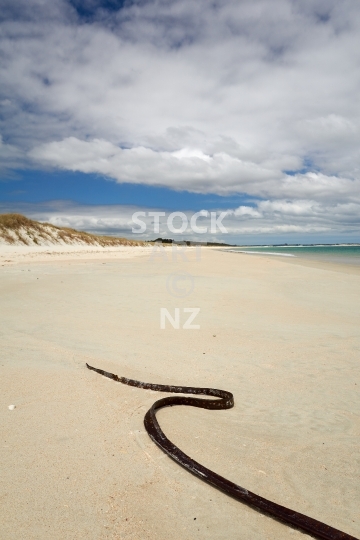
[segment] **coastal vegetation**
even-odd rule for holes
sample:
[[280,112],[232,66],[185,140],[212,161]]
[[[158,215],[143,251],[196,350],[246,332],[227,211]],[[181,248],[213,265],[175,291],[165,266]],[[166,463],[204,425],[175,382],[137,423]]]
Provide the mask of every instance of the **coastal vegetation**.
[[129,240],[125,238],[98,235],[65,227],[59,227],[49,223],[43,223],[30,219],[23,215],[16,213],[10,213],[6,214],[0,214],[0,243],[11,245],[25,245],[29,246],[34,245],[43,246],[58,244],[75,245],[77,244],[107,247],[116,246],[141,246],[146,244],[146,242]]

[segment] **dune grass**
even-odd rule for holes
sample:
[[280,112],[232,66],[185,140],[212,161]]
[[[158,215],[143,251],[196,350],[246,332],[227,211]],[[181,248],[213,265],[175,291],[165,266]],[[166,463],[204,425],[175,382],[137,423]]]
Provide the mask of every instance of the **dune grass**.
[[111,246],[135,246],[146,245],[146,242],[129,240],[125,238],[97,235],[65,227],[60,227],[47,223],[41,223],[16,213],[10,213],[8,214],[0,214],[0,240],[4,240],[6,244],[41,245],[49,242],[54,244],[63,242],[69,244],[75,244],[96,245],[104,247]]

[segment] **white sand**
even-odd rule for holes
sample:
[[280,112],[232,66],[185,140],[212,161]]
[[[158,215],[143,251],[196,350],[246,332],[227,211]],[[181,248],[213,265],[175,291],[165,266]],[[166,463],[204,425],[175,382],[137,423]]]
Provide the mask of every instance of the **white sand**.
[[[148,437],[143,426],[144,413],[161,394],[123,386],[85,369],[85,362],[125,376],[151,382],[220,387],[234,392],[235,409],[219,412],[178,406],[160,411],[158,418],[166,434],[190,456],[235,482],[270,499],[360,537],[360,424],[359,385],[360,274],[349,274],[340,267],[308,267],[273,258],[202,249],[200,262],[192,249],[189,262],[172,260],[168,249],[166,258],[152,257],[147,248],[98,248],[94,253],[88,246],[85,253],[56,255],[1,252],[0,281],[1,459],[0,496],[1,540],[127,539],[136,540],[248,539],[252,540],[302,538],[307,537],[240,504],[189,474],[161,452]],[[199,307],[198,330],[160,329],[160,310],[163,306],[173,313],[174,308]],[[169,275],[186,273],[194,278],[194,292],[183,299],[171,295]]]
[[153,248],[145,246],[126,246],[104,247],[84,245],[63,245],[41,246],[32,246],[16,245],[0,244],[0,265],[6,265],[10,263],[44,262],[52,260],[60,261],[77,259],[77,258],[93,260],[101,260],[105,258],[111,259],[130,258],[148,253]]

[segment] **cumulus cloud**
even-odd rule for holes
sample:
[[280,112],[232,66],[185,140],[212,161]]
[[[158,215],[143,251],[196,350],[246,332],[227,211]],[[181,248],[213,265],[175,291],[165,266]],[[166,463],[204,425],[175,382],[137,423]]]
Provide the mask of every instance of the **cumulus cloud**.
[[350,237],[356,235],[358,231],[360,208],[360,203],[330,203],[326,204],[311,200],[264,200],[257,203],[255,207],[241,206],[234,210],[228,210],[228,220],[224,220],[229,226],[229,232],[235,236],[239,234],[284,233],[292,233],[297,232],[302,234],[315,233],[322,233],[326,236],[336,233],[346,234]]
[[251,183],[260,183],[275,177],[274,172],[249,161],[245,161],[223,152],[207,155],[202,151],[189,148],[183,148],[176,152],[164,151],[158,151],[142,146],[125,149],[119,147],[107,141],[98,139],[88,142],[71,137],[62,141],[48,143],[38,147],[30,152],[31,157],[42,162],[75,171],[100,173],[113,178],[120,182],[139,183],[150,185],[158,185],[197,192],[209,192],[226,193],[240,191],[245,191],[246,185],[251,189]]
[[345,178],[309,172],[304,174],[288,175],[264,166],[232,156],[225,152],[206,154],[202,151],[186,148],[174,152],[168,151],[157,151],[143,146],[127,149],[121,148],[105,140],[82,141],[73,137],[57,142],[46,143],[30,151],[31,157],[46,164],[86,173],[99,173],[122,182],[164,186],[179,190],[186,190],[199,193],[213,192],[218,194],[243,193],[261,197],[273,196],[292,197],[311,197],[323,200],[336,198],[342,200],[358,196],[360,192],[360,183],[358,179]]
[[[326,204],[308,200],[279,200],[262,200],[252,206],[244,205],[224,211],[217,210],[212,211],[219,217],[226,232],[217,227],[214,233],[211,229],[211,212],[204,210],[197,220],[196,225],[199,229],[192,229],[191,222],[194,212],[186,211],[182,212],[183,216],[171,218],[171,229],[168,220],[171,212],[164,209],[123,205],[100,206],[96,205],[79,205],[63,201],[42,204],[0,205],[0,211],[20,211],[35,219],[63,227],[70,227],[95,233],[122,236],[148,240],[153,240],[159,236],[179,240],[206,241],[229,243],[265,243],[269,241],[278,242],[281,238],[282,242],[312,242],[315,237],[318,242],[346,241],[358,242],[358,217],[360,213],[360,203]],[[180,231],[182,226],[187,220],[187,228],[181,232],[174,234],[174,228]],[[141,233],[135,232],[140,230],[138,219],[145,224],[145,228]],[[160,212],[159,218],[154,218],[154,212]],[[159,227],[155,227],[158,219]],[[200,228],[204,233],[199,233]]]
[[[293,0],[223,0],[216,2],[182,0],[134,1],[20,0],[16,3],[4,0],[0,25],[1,130],[5,166],[54,167],[67,170],[102,174],[116,181],[169,187],[173,189],[224,195],[241,192],[263,200],[267,205],[275,204],[271,220],[280,214],[293,221],[275,225],[280,227],[295,226],[301,207],[318,220],[322,209],[338,209],[330,215],[337,227],[340,214],[346,222],[344,211],[357,212],[360,192],[360,119],[358,106],[360,10],[357,0],[304,0],[300,2]],[[233,218],[270,219],[269,211],[259,203],[255,210],[237,210]]]

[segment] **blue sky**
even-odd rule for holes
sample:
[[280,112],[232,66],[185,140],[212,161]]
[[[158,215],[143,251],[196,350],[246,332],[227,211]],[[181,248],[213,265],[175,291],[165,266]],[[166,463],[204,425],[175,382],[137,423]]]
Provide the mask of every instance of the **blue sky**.
[[167,210],[190,210],[197,211],[201,208],[210,210],[214,208],[225,209],[234,204],[253,204],[252,199],[245,195],[220,196],[215,194],[196,194],[184,191],[175,191],[168,188],[147,186],[125,183],[116,183],[110,179],[98,175],[64,171],[17,170],[13,172],[14,176],[10,179],[3,178],[0,182],[0,200],[4,203],[40,203],[57,200],[70,200],[81,205],[128,205],[155,208],[161,207]]
[[3,0],[0,24],[0,211],[21,211],[30,217],[116,234],[131,234],[131,211],[155,209],[187,212],[205,210],[225,212],[232,242],[246,243],[338,241],[359,241],[360,205],[360,129],[359,86],[360,8],[357,0],[305,0],[209,1],[169,0],[127,1],[109,0]]

